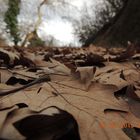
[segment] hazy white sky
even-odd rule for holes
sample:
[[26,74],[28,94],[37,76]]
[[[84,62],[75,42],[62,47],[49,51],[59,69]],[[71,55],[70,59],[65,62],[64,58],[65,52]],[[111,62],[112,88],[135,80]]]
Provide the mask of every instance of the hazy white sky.
[[[70,44],[79,45],[78,40],[74,35],[73,36],[74,31],[72,23],[72,20],[79,20],[82,12],[82,10],[85,6],[89,7],[91,3],[94,4],[95,2],[95,7],[96,9],[96,5],[100,0],[72,0],[67,2],[71,4],[68,6],[69,5],[64,6],[63,4],[59,2],[61,0],[48,0],[50,4],[45,5],[47,6],[42,6],[41,10],[42,12],[42,22],[39,28],[38,33],[40,37],[44,40],[46,40],[52,36],[57,40],[59,40],[59,45],[65,45]],[[22,0],[21,8],[20,13],[18,17],[19,25],[20,28],[22,33],[21,36],[23,36],[28,32],[33,30],[34,28],[35,22],[37,19],[37,7],[42,0],[30,0],[32,1],[26,0]],[[58,1],[58,3],[54,3],[57,1]]]
[[[49,14],[46,13],[46,17],[44,14],[44,19],[39,29],[39,35],[45,40],[50,35],[55,36],[53,37],[60,41],[59,43],[60,45],[71,44],[69,43],[76,45],[81,45],[78,42],[78,38],[77,38],[73,35],[74,31],[73,27],[71,22],[67,20],[64,20],[60,17],[62,16],[66,17],[69,13],[69,16],[76,19],[79,18],[80,20],[81,12],[82,9],[85,5],[86,3],[87,7],[90,6],[91,2],[91,0],[71,0],[70,4],[74,5],[76,7],[72,7],[68,10],[69,9],[60,10],[60,12],[59,14],[55,13],[55,15],[52,10],[48,10],[48,12]],[[96,4],[96,0],[94,0],[95,2],[95,6]],[[49,20],[47,20],[47,17],[49,17]],[[93,1],[92,2],[93,4]]]

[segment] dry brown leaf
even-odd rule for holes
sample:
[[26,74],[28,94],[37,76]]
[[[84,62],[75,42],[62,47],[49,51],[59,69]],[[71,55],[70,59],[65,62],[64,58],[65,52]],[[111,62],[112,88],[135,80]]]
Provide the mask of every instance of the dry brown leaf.
[[11,72],[6,69],[2,69],[1,67],[0,72],[0,82],[2,83],[6,83],[13,75]]
[[140,107],[140,99],[137,95],[134,90],[134,86],[131,85],[127,87],[126,92],[126,100],[130,108],[130,110],[136,117],[140,118],[140,111],[139,113]]
[[129,63],[125,63],[119,64],[120,63],[108,62],[110,63],[106,63],[106,66],[102,68],[98,68],[95,73],[95,75],[93,81],[98,81],[100,83],[105,84],[109,84],[114,85],[118,87],[118,89],[120,89],[128,85],[133,83],[134,84],[137,80],[138,82],[140,78],[140,74],[137,70],[134,65]]
[[[20,59],[19,54],[18,52],[14,52],[14,53],[3,49],[1,48],[0,47],[0,52],[1,52],[7,55],[7,57],[9,57],[9,64],[13,64],[15,59]],[[8,60],[8,58],[7,59],[5,55],[5,58],[3,58]]]
[[[128,113],[124,113],[126,112],[124,111],[129,112],[129,108],[127,106],[123,101],[117,101],[112,93],[112,92],[116,90],[117,89],[111,86],[104,86],[99,84],[95,84],[90,88],[88,92],[83,91],[76,89],[71,88],[60,85],[52,84],[59,92],[63,97],[63,99],[58,93],[58,96],[49,99],[44,102],[43,101],[42,107],[45,106],[51,106],[55,104],[56,106],[68,111],[69,112],[74,115],[74,116],[78,122],[80,129],[81,139],[85,140],[87,139],[89,140],[95,137],[101,138],[100,133],[104,132],[105,130],[108,135],[109,139],[113,139],[113,138],[117,139],[121,138],[128,139],[122,132],[121,128],[122,127],[118,126],[118,122],[120,125],[125,123],[128,122],[132,123],[134,126],[138,123],[139,119],[136,118],[132,115],[128,115]],[[106,115],[104,112],[107,109],[112,109],[114,114],[113,113],[112,117],[110,113]],[[113,133],[112,131],[110,127],[112,127],[110,125],[114,122],[117,126]],[[46,90],[49,91],[46,93],[50,92],[51,88],[49,85],[44,85]],[[105,128],[101,128],[100,124],[103,124],[106,123]],[[120,115],[127,116],[127,115],[129,116],[127,119]],[[104,138],[107,139],[106,135],[107,134],[103,133]],[[114,115],[115,113],[116,117],[114,119]],[[118,111],[116,110],[120,110],[120,112]],[[119,136],[117,135],[120,134]]]
[[0,111],[0,117],[1,115],[0,122],[0,132],[2,128],[3,127],[4,123],[5,122],[8,115],[8,113],[9,113],[18,108],[17,106],[11,106],[13,107],[5,108],[6,109],[2,108],[4,109]]
[[[77,121],[80,129],[81,140],[92,140],[94,136],[100,139],[102,135],[105,139],[114,139],[118,140],[119,138],[128,140],[129,138],[122,132],[121,128],[123,124],[128,122],[135,126],[139,123],[139,119],[135,118],[129,111],[129,109],[126,103],[120,100],[118,100],[114,97],[113,92],[116,91],[116,88],[112,86],[107,86],[99,84],[94,84],[90,87],[88,92],[77,89],[72,88],[62,85],[55,84],[50,82],[51,86],[47,84],[47,83],[43,85],[42,89],[37,95],[37,91],[36,88],[29,91],[27,90],[23,92],[25,93],[15,93],[15,94],[9,97],[11,101],[12,99],[13,105],[14,103],[25,102],[29,105],[30,110],[39,111],[40,111],[45,108],[52,106],[56,106],[67,111],[73,115]],[[23,98],[23,94],[25,94],[28,99],[29,103],[27,103],[27,101],[28,100]],[[115,127],[112,132],[112,123],[115,123],[116,127]],[[105,113],[105,110],[110,110],[114,110],[110,113]],[[7,135],[8,132],[3,133]],[[58,90],[56,92],[54,88]],[[55,92],[55,94],[52,93]]]
[[78,77],[82,80],[80,81],[85,84],[86,88],[87,89],[88,89],[91,83],[95,73],[96,69],[96,67],[78,67],[76,70],[76,72],[79,72],[80,77]]
[[[126,126],[127,122],[136,128],[140,128],[139,109],[139,102],[134,100],[134,94],[138,99],[139,89],[140,91],[139,84],[140,74],[132,62],[117,63],[111,62],[106,62],[104,67],[97,68],[96,73],[94,67],[78,67],[76,71],[73,76],[70,69],[60,62],[50,58],[51,62],[46,62],[42,60],[44,56],[39,53],[44,53],[43,49],[40,51],[36,52],[36,55],[27,51],[26,56],[39,66],[27,69],[14,69],[7,72],[7,70],[2,70],[1,73],[2,77],[5,73],[10,77],[13,76],[27,80],[31,78],[37,78],[42,75],[46,74],[50,75],[51,81],[47,83],[34,85],[28,88],[15,93],[10,94],[7,96],[0,98],[0,113],[2,117],[0,118],[1,128],[0,137],[8,139],[25,139],[16,129],[13,125],[14,123],[23,119],[28,116],[36,114],[43,114],[47,113],[51,115],[53,111],[49,110],[51,106],[55,106],[68,112],[75,118],[78,124],[81,140],[92,140],[95,138],[101,140],[131,140],[121,129]],[[74,62],[69,60],[81,54],[85,57],[89,53],[90,49],[95,53],[91,48],[89,49],[82,49],[76,50],[64,49],[60,49],[59,53],[58,60],[63,61]],[[121,98],[118,100],[116,97],[114,92],[116,92],[120,89],[127,86],[129,87],[126,92],[130,100]],[[100,48],[93,48],[101,57],[106,55],[106,49]],[[14,87],[12,86],[8,86],[4,84],[0,84],[0,89],[3,90],[7,89],[10,90]],[[130,84],[134,85],[136,89],[136,93],[129,85]],[[3,83],[9,78],[2,78]],[[80,61],[84,59],[80,55]],[[61,60],[59,57],[63,57],[63,60]],[[68,54],[66,56],[61,53]],[[51,51],[55,50],[52,47]],[[71,52],[75,53],[74,56]],[[8,112],[12,112],[9,115]],[[32,59],[30,57],[33,55]],[[114,51],[117,52],[117,49]]]
[[13,72],[13,76],[17,77],[15,78],[20,78],[26,80],[34,78],[38,78],[39,76],[38,77],[37,73],[28,71],[28,69],[13,69],[15,70],[10,70],[12,74]]
[[135,92],[138,97],[140,98],[140,90],[136,90]]
[[2,83],[0,83],[0,91],[5,90],[11,90],[15,87]]
[[110,85],[114,85],[115,86],[119,89],[120,89],[128,85],[128,82],[123,79],[120,77],[121,71],[122,70],[117,70],[113,71],[111,68],[110,72],[111,71],[113,72],[105,73],[107,72],[98,75],[94,77],[93,81],[96,81],[103,84]]
[[1,138],[9,139],[13,140],[17,139],[19,140],[23,140],[26,138],[20,134],[13,125],[14,122],[23,118],[30,115],[34,114],[33,112],[26,108],[18,109],[18,107],[15,111],[14,109],[13,111],[6,119],[3,127],[1,131]]
[[131,84],[134,84],[135,82],[140,80],[140,73],[135,69],[127,69],[129,70],[124,70],[123,73],[126,80],[128,82]]
[[70,75],[71,71],[70,69],[63,64],[58,61],[54,60],[55,59],[50,58],[51,61],[56,67],[53,68],[54,71],[63,73],[69,75]]

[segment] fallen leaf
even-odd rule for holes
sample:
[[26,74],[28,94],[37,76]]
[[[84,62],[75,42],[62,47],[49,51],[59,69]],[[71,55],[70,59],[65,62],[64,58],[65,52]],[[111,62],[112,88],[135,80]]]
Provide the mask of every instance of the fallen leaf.
[[53,68],[54,71],[63,73],[69,75],[70,75],[71,71],[70,69],[63,64],[51,58],[51,60],[50,58],[51,62],[56,66]]
[[76,70],[76,72],[79,72],[81,82],[85,84],[86,88],[87,89],[88,89],[91,83],[94,76],[95,70],[96,72],[96,67],[78,67]]
[[80,140],[80,138],[78,130],[78,126],[76,121],[73,117],[72,115],[67,112],[60,109],[58,109],[59,113],[52,116],[47,115],[35,115],[29,116],[25,118],[14,123],[14,125],[18,131],[28,139],[43,139],[52,140],[53,138],[58,139],[76,140]]

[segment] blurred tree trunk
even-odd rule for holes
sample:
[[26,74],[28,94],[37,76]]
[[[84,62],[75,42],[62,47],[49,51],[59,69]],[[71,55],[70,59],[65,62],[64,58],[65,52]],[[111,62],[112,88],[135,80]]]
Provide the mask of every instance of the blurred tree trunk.
[[124,5],[124,6],[116,16],[109,24],[111,25],[106,27],[108,28],[103,27],[103,29],[102,29],[98,32],[96,37],[93,43],[97,44],[110,46],[127,45],[127,41],[135,42],[140,43],[140,0],[126,0],[126,2]]

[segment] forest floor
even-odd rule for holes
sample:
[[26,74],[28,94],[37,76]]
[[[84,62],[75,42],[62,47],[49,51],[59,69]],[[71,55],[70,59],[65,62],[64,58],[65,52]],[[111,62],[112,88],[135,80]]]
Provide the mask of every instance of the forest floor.
[[85,48],[74,48],[40,47],[22,48],[14,47],[16,48],[2,47],[0,49],[0,117],[0,138],[12,140],[32,139],[41,140],[43,139],[48,140],[92,140],[95,138],[99,140],[140,140],[140,51],[132,44],[125,48],[107,48],[92,46]]

